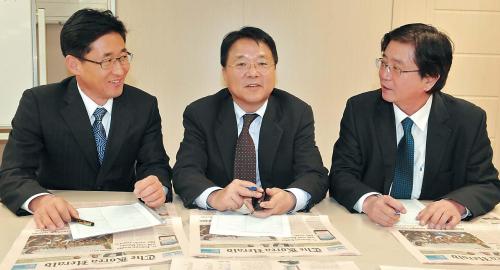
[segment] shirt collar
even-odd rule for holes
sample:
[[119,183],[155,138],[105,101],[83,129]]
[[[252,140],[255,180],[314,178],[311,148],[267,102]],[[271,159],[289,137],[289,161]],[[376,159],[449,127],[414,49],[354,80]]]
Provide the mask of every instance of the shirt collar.
[[[239,118],[240,120],[243,116],[243,115],[247,114],[237,103],[233,101],[234,109],[236,117],[236,118],[238,124]],[[263,118],[264,115],[267,107],[268,101],[267,99],[265,102],[257,111],[253,112],[254,113]]]
[[409,116],[406,114],[398,107],[393,103],[396,124],[400,124],[402,120],[403,120],[407,117],[409,117],[420,130],[424,130],[427,128],[428,120],[430,114],[430,110],[432,105],[433,95],[430,95],[424,106],[421,108],[411,116]]
[[99,107],[102,107],[106,109],[108,114],[111,115],[112,112],[113,98],[107,100],[105,104],[101,106],[96,103],[82,91],[80,87],[77,82],[77,84],[78,90],[81,96],[88,114],[90,120],[91,119],[92,119],[94,111]]

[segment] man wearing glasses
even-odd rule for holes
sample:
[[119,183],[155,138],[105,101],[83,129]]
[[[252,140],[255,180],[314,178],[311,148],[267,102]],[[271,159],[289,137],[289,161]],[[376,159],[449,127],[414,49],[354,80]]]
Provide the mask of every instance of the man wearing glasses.
[[222,211],[231,210],[239,210],[260,217],[308,209],[324,198],[328,187],[327,171],[324,167],[314,137],[314,120],[311,107],[299,99],[284,91],[274,88],[276,77],[276,66],[278,59],[275,43],[269,35],[260,29],[252,27],[246,27],[227,34],[221,45],[221,58],[222,72],[227,88],[207,97],[195,101],[185,109],[183,123],[185,128],[184,137],[177,155],[177,161],[174,167],[173,187],[183,200],[185,207],[197,207]]
[[0,172],[0,196],[3,204],[18,215],[32,213],[38,227],[53,230],[62,227],[73,218],[78,218],[78,212],[63,198],[51,194],[47,189],[80,190],[132,191],[150,207],[158,207],[171,197],[171,169],[168,164],[169,159],[165,152],[162,140],[161,123],[156,98],[136,88],[123,83],[129,70],[132,54],[125,48],[126,30],[122,22],[116,19],[110,11],[101,12],[89,9],[83,9],[73,14],[63,26],[60,39],[67,69],[74,75],[58,83],[33,88],[25,91],[22,97],[16,114],[12,122],[12,129],[5,149]]
[[452,44],[447,36],[433,27],[425,24],[410,24],[399,27],[384,35],[381,44],[382,58],[377,59],[381,89],[354,96],[348,100],[341,123],[340,136],[334,147],[330,176],[330,195],[350,211],[364,213],[374,222],[383,226],[393,226],[406,211],[399,199],[411,199],[434,200],[417,215],[420,224],[436,229],[453,229],[461,220],[478,216],[490,211],[500,200],[500,183],[497,172],[492,163],[493,151],[486,131],[486,114],[482,109],[468,102],[441,92],[445,84],[452,62]]

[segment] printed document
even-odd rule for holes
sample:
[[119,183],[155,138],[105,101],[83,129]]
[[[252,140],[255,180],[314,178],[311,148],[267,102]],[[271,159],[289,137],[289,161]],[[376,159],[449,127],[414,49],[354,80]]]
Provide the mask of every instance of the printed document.
[[101,235],[127,231],[151,227],[161,224],[161,221],[141,203],[138,202],[133,204],[125,205],[98,207],[84,208],[77,208],[80,218],[89,221],[94,222],[94,226],[88,226],[72,222],[69,224],[73,240],[84,238]]
[[419,201],[414,199],[412,200],[397,200],[402,203],[407,211],[407,213],[405,214],[400,213],[400,218],[399,222],[394,225],[397,226],[420,226],[419,222],[416,218],[418,214],[421,210],[425,208],[425,206]]
[[263,236],[286,237],[291,237],[291,232],[289,220],[287,215],[275,215],[264,218],[259,218],[248,215],[219,213],[218,213],[212,217],[210,229],[210,234],[222,235],[245,236]]

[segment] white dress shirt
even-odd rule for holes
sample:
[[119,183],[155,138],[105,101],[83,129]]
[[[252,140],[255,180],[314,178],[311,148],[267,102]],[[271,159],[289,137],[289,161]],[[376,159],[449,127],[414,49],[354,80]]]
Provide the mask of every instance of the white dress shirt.
[[[431,95],[423,107],[421,108],[411,116],[406,115],[400,108],[393,104],[395,118],[396,134],[396,146],[404,135],[403,127],[401,122],[408,116],[413,122],[411,131],[414,141],[414,157],[413,180],[413,184],[411,196],[411,199],[418,199],[420,196],[422,186],[425,167],[425,162],[426,144],[428,121],[432,104],[433,96]],[[376,192],[371,192],[363,195],[356,203],[353,207],[353,209],[361,213],[364,201],[369,195],[380,194]]]
[[[249,132],[254,144],[257,155],[256,162],[256,182],[257,186],[262,186],[261,184],[259,168],[258,150],[260,130],[262,122],[267,106],[267,99],[266,102],[254,113],[258,115],[255,119],[251,124],[249,128]],[[295,207],[291,212],[295,212],[304,209],[312,196],[302,189],[294,188],[285,189],[293,194],[296,198],[296,203]],[[209,208],[207,201],[209,195],[214,191],[223,188],[219,187],[212,187],[207,189],[199,196],[195,199],[195,203],[198,207],[206,209]],[[238,135],[241,133],[243,126],[243,116],[247,113],[242,109],[234,102],[233,102],[237,125]]]

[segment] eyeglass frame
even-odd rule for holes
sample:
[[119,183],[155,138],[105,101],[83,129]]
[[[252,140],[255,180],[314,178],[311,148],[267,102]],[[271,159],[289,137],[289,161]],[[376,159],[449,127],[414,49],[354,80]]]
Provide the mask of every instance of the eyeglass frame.
[[406,73],[420,72],[420,69],[412,70],[404,70],[398,67],[393,66],[386,63],[383,58],[376,58],[375,60],[375,64],[376,66],[379,70],[384,66],[385,71],[392,75],[397,73],[393,73],[393,71],[397,71],[398,75],[401,76]]
[[[262,74],[267,74],[271,68],[276,66],[274,63],[274,61],[272,64],[260,62],[240,62],[235,64],[229,65],[226,66],[229,67],[233,68],[239,72],[241,72],[243,74],[249,72],[252,66],[254,66],[255,70]],[[267,65],[262,71],[261,67],[262,68],[261,64],[265,64]],[[247,65],[248,63],[248,67],[243,67],[239,64],[243,64]]]
[[[127,51],[126,54],[127,55],[122,55],[118,57],[111,58],[107,60],[97,61],[92,60],[82,57],[77,57],[78,59],[92,63],[97,64],[104,70],[108,70],[112,68],[116,61],[117,62],[121,65],[128,64],[130,64],[133,58],[133,54],[132,53]],[[105,68],[101,65],[106,62],[110,62],[110,66],[106,68]],[[125,57],[129,60],[126,62],[122,62],[121,58],[122,58]]]

